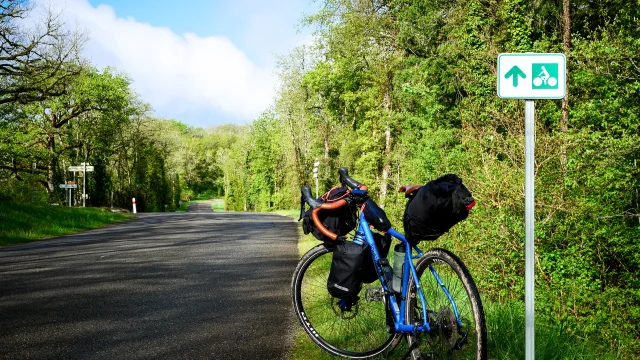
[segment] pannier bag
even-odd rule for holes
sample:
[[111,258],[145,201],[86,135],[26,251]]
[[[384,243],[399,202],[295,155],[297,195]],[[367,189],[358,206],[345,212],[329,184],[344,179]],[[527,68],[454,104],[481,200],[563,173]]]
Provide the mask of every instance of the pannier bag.
[[471,194],[459,177],[453,174],[447,174],[422,186],[406,205],[403,222],[406,239],[412,244],[416,244],[421,240],[434,240],[446,232],[455,224],[467,218],[469,210],[475,203]]
[[[319,214],[319,219],[327,229],[339,236],[346,235],[354,229],[357,221],[356,210],[350,203],[348,205],[332,211],[321,211]],[[304,211],[305,204],[304,199],[301,199],[301,216],[304,235],[312,233],[315,238],[322,241],[331,241],[331,239],[321,233],[315,225],[311,216],[312,209]],[[325,203],[335,202],[344,198],[350,194],[350,190],[346,187],[335,187],[330,190],[319,198],[318,201]]]
[[346,241],[342,239],[338,239],[334,248],[332,261],[327,283],[328,292],[334,297],[344,300],[345,308],[342,310],[347,310],[359,300],[358,293],[360,292],[362,284],[362,274],[361,272],[365,256],[369,256],[369,247],[365,242],[361,245],[350,241]]

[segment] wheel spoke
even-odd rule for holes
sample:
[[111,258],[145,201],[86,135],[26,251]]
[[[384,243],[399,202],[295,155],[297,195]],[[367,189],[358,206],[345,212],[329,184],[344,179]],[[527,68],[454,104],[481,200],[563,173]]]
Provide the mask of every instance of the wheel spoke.
[[[452,254],[444,250],[433,250],[426,253],[417,263],[416,269],[418,273],[425,298],[430,311],[429,318],[434,317],[430,322],[432,333],[418,335],[421,339],[420,351],[431,358],[436,359],[486,359],[486,326],[479,296],[476,288],[471,277],[461,261]],[[431,264],[454,300],[463,328],[459,327],[455,317],[453,305],[429,268]],[[417,293],[415,298],[408,304],[407,317],[416,318],[416,311],[422,311]],[[479,304],[478,314],[475,312],[472,302]],[[415,289],[411,280],[412,292]]]
[[[320,246],[311,250],[300,262],[306,261],[306,267],[296,269],[296,275],[299,271],[303,275],[293,276],[297,279],[293,290],[298,296],[299,301],[294,301],[296,312],[305,330],[319,346],[330,353],[345,356],[370,356],[378,354],[387,348],[391,343],[393,336],[386,331],[386,325],[384,305],[382,301],[366,301],[367,285],[363,286],[358,303],[353,306],[352,311],[342,312],[336,305],[338,299],[330,297],[326,284],[331,263],[332,255],[327,249]],[[314,335],[300,316],[303,311],[313,330],[318,336]]]

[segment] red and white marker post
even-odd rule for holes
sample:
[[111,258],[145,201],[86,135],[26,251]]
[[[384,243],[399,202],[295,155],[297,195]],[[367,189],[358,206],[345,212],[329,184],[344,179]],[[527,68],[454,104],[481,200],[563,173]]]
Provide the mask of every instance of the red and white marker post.
[[135,198],[132,198],[133,212],[134,214],[137,213],[136,206],[136,202]]

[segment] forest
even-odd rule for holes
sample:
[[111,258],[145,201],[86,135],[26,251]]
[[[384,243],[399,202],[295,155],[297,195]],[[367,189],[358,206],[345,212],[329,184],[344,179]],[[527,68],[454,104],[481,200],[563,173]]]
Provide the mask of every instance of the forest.
[[640,356],[640,154],[640,0],[465,0],[324,0],[319,12],[303,16],[302,25],[314,29],[315,42],[280,56],[278,65],[279,85],[274,103],[249,125],[227,125],[204,129],[185,125],[180,119],[162,119],[131,89],[131,79],[116,69],[97,69],[80,56],[87,34],[68,30],[53,11],[35,29],[19,25],[32,6],[26,1],[3,1],[0,6],[0,201],[65,203],[65,191],[57,185],[71,179],[65,167],[87,161],[96,169],[86,177],[89,205],[128,207],[133,196],[145,211],[168,211],[204,192],[225,198],[228,211],[269,211],[299,208],[301,185],[315,186],[313,162],[320,162],[318,175],[320,194],[337,184],[337,168],[347,167],[352,177],[365,184],[398,228],[406,200],[396,191],[400,185],[424,183],[448,172],[460,175],[478,203],[468,218],[436,242],[422,245],[448,248],[461,255],[480,287],[484,300],[505,303],[524,299],[524,101],[499,99],[496,93],[497,56],[501,53],[564,53],[567,60],[567,96],[561,100],[536,100],[536,316],[559,324],[597,349],[625,359]]

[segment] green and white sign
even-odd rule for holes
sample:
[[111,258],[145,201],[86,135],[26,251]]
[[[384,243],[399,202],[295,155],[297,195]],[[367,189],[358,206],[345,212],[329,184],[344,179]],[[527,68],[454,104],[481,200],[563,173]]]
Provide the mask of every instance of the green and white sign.
[[497,93],[499,97],[509,99],[562,99],[566,93],[566,58],[564,54],[548,53],[505,53],[498,56],[497,87]]

